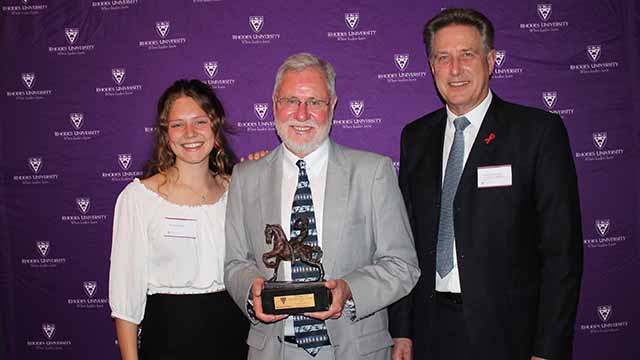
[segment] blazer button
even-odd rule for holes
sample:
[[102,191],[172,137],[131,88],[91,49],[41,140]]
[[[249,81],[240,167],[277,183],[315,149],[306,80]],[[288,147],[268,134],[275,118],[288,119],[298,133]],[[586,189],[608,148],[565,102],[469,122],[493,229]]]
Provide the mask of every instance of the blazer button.
[[429,256],[430,255],[434,255],[436,251],[435,249],[432,249],[428,251]]
[[429,299],[433,299],[435,294],[436,293],[432,292],[429,294]]

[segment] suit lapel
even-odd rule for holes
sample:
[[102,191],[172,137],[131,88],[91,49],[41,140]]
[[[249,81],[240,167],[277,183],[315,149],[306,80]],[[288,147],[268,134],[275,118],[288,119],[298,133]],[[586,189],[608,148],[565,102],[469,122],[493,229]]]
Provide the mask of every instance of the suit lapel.
[[[416,197],[417,203],[414,203],[414,207],[423,206],[423,210],[418,210],[417,213],[422,214],[427,214],[434,213],[436,225],[439,218],[439,211],[433,212],[433,209],[439,209],[441,200],[443,155],[444,138],[447,116],[444,110],[426,131],[421,157],[419,161],[412,192]],[[432,241],[428,243],[424,241],[416,242],[419,247],[418,251],[424,253],[436,247],[437,233],[428,238]],[[415,219],[416,222],[422,223],[423,219]]]
[[428,177],[433,177],[433,174],[437,174],[436,180],[437,186],[435,190],[439,200],[442,186],[443,150],[447,115],[446,117],[446,111],[433,125],[429,132],[430,137],[426,140],[427,146],[423,154],[421,169],[425,172]]
[[506,136],[506,126],[500,119],[498,115],[501,100],[493,93],[493,100],[484,118],[465,165],[456,196],[457,200],[459,194],[477,188],[477,168],[483,166],[494,165],[496,150],[499,146],[500,138]]
[[329,157],[327,167],[327,171],[324,203],[323,212],[322,236],[323,262],[325,271],[328,275],[332,274],[334,264],[341,241],[340,237],[346,216],[346,210],[349,191],[349,176],[343,152],[340,146],[330,141]]
[[442,159],[443,150],[444,136],[446,124],[446,112],[443,111],[435,120],[431,122],[420,137],[422,147],[418,151],[417,157],[418,159],[415,165],[407,164],[407,166],[415,166],[415,170],[408,174],[412,185],[411,192],[416,201],[414,206],[426,206],[428,210],[439,206],[442,183]]
[[264,163],[266,170],[260,172],[260,175],[258,191],[252,196],[258,196],[259,198],[261,213],[264,225],[269,224],[280,224],[281,220],[281,198],[282,176],[282,160],[283,152],[281,144]]

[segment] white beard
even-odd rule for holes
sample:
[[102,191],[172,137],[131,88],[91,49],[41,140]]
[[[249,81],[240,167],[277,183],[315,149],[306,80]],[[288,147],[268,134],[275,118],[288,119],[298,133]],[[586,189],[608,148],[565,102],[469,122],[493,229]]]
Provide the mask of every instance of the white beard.
[[[328,136],[331,129],[332,117],[330,115],[326,128],[320,128],[315,121],[316,120],[311,119],[301,122],[294,120],[287,120],[286,122],[282,123],[276,120],[276,128],[278,136],[279,136],[288,149],[297,154],[309,154],[320,146]],[[293,142],[287,135],[287,129],[291,126],[307,126],[317,129],[314,137],[311,141],[304,143]]]

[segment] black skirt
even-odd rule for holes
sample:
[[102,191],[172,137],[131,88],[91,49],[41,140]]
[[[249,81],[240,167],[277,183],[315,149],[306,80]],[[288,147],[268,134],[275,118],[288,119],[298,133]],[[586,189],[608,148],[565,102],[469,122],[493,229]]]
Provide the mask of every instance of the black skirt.
[[246,340],[249,326],[249,322],[233,301],[226,291],[206,294],[180,295],[156,294],[147,296],[147,300],[144,319],[141,325],[142,329],[140,353],[139,359],[144,360],[210,359],[247,359],[247,349]]

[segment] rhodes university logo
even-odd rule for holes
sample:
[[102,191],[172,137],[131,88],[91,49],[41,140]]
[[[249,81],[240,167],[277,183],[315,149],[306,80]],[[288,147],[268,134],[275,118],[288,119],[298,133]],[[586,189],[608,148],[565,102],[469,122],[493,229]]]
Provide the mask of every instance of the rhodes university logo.
[[537,4],[536,11],[538,18],[542,21],[538,22],[523,23],[519,24],[519,28],[526,31],[531,32],[540,32],[538,33],[555,32],[560,31],[561,29],[569,26],[569,22],[565,20],[559,19],[552,21],[552,4],[548,3],[544,4]]
[[507,50],[502,49],[495,51],[495,66],[491,75],[492,79],[511,79],[517,76],[520,76],[524,71],[524,69],[519,67],[510,67],[506,66],[506,62]]
[[597,132],[592,134],[593,142],[597,149],[601,150],[605,147],[607,140],[607,132]]
[[596,230],[596,236],[592,238],[587,238],[583,239],[583,243],[586,247],[591,249],[600,248],[610,248],[626,242],[626,235],[622,234],[615,234],[611,236],[609,233],[612,232],[612,223],[611,219],[607,218],[603,218],[599,219],[594,219],[594,226]]
[[135,84],[124,85],[127,77],[127,72],[126,68],[122,67],[115,68],[111,68],[110,73],[112,81],[114,82],[116,86],[95,87],[95,92],[102,94],[105,96],[127,96],[134,95],[134,93],[142,90],[143,86],[139,84]]
[[155,23],[154,30],[157,36],[157,38],[146,40],[138,40],[138,47],[145,48],[150,51],[163,50],[174,49],[186,43],[188,38],[182,37],[169,37],[171,25],[170,21],[166,20],[156,21]]
[[332,123],[335,128],[337,126],[343,129],[356,130],[358,131],[363,130],[377,128],[383,123],[383,118],[376,116],[369,113],[366,117],[364,112],[365,108],[365,101],[361,99],[349,101],[348,108],[352,116],[348,116],[345,118],[334,118]]
[[93,297],[95,294],[97,287],[97,281],[84,281],[83,283],[83,287],[85,292],[88,297]]
[[409,66],[410,53],[406,53],[402,54],[393,54],[393,63],[395,67],[398,71],[396,72],[385,73],[381,73],[377,74],[377,80],[384,80],[389,83],[414,82],[425,78],[428,72],[424,71],[420,71],[416,72],[406,71],[409,69],[408,64]]
[[58,174],[42,174],[43,164],[43,157],[30,157],[25,160],[27,160],[27,166],[30,170],[32,174],[28,175],[14,175],[12,180],[22,183],[23,185],[27,185],[48,184],[52,181],[57,180],[59,176]]
[[249,16],[248,21],[251,32],[247,33],[245,32],[237,34],[231,34],[231,40],[238,41],[243,45],[247,45],[251,46],[256,45],[264,45],[271,44],[272,42],[280,39],[281,34],[277,33],[268,33],[264,32],[266,20],[264,16]]
[[118,154],[118,164],[120,165],[121,169],[125,171],[128,170],[131,164],[132,156],[129,152],[125,154]]
[[203,63],[204,69],[207,76],[211,79],[215,77],[217,73],[218,69],[218,62],[216,61],[209,61]]
[[557,100],[557,92],[553,91],[551,92],[543,92],[542,94],[542,98],[546,107],[551,110],[555,105]]
[[585,52],[589,61],[585,63],[575,64],[570,64],[569,69],[573,71],[577,71],[581,74],[589,74],[604,73],[613,71],[619,67],[619,62],[614,59],[610,59],[611,55],[607,56],[607,60],[614,60],[612,61],[606,61],[600,62],[602,60],[604,50],[602,44],[597,44],[593,45],[587,45]]
[[50,340],[52,339],[55,333],[56,327],[56,325],[52,323],[43,323],[42,326],[42,330],[46,338]]
[[539,16],[542,21],[548,21],[551,15],[552,11],[552,4],[538,4],[537,7],[537,11]]
[[409,54],[394,54],[394,62],[396,66],[399,70],[404,72],[406,69],[408,65],[409,59]]
[[268,104],[266,103],[255,103],[254,106],[254,111],[256,115],[260,120],[264,120],[266,116],[268,113]]
[[601,51],[601,45],[589,45],[586,50],[588,55],[588,57],[591,61],[595,63],[596,62],[600,59]]
[[83,281],[82,286],[85,296],[76,298],[67,298],[67,304],[71,305],[77,309],[90,310],[101,309],[108,305],[108,298],[101,298],[98,294],[97,290],[98,284],[94,279],[90,281]]
[[221,69],[221,64],[217,61],[206,61],[202,63],[204,71],[207,77],[202,80],[215,89],[224,89],[230,86],[234,86],[236,79],[225,78]]
[[601,131],[597,132],[593,132],[591,135],[591,139],[594,146],[595,150],[586,151],[580,152],[575,152],[575,157],[579,159],[583,159],[585,161],[595,161],[612,160],[618,157],[624,155],[625,149],[623,148],[608,148],[610,144],[608,144],[608,135],[606,131]]
[[595,222],[595,226],[598,233],[601,237],[605,237],[609,231],[610,225],[610,219],[596,219]]
[[69,115],[70,121],[72,125],[75,130],[80,130],[83,124],[84,117],[84,113],[70,113]]
[[27,89],[31,89],[35,80],[35,73],[22,73],[21,75],[23,82],[23,83]]
[[82,198],[76,198],[76,204],[79,210],[82,214],[86,214],[88,211],[90,207],[90,198],[84,197],[80,197]]
[[67,45],[63,45],[55,40],[49,47],[48,45],[48,50],[50,53],[54,53],[60,56],[66,56],[85,55],[86,53],[94,50],[95,46],[94,44],[86,44],[80,45],[78,40],[80,31],[78,27],[64,27],[64,37],[66,41]]
[[506,51],[504,50],[496,50],[496,58],[495,63],[498,68],[502,67],[505,61],[506,55]]
[[353,115],[358,119],[361,115],[364,109],[364,101],[362,100],[352,100],[354,101],[350,101],[349,106],[350,104],[350,110]]
[[84,113],[76,112],[68,114],[68,120],[71,125],[71,130],[68,127],[63,130],[53,131],[53,135],[57,138],[60,138],[66,141],[90,140],[99,136],[102,130],[96,129],[89,129],[81,130],[84,126],[86,122]]
[[[41,337],[37,339],[27,339],[26,345],[30,351],[35,351],[39,352],[44,351],[53,351],[68,350],[72,345],[72,341],[67,339],[59,339],[62,337],[56,335],[56,324],[52,323],[42,323],[41,326],[42,333],[46,341],[42,341]],[[53,339],[57,337],[57,339]]]
[[126,73],[126,69],[124,68],[112,68],[112,71],[111,69],[113,79],[117,85],[121,85],[124,81]]
[[262,16],[250,16],[249,19],[249,23],[251,28],[255,33],[259,33],[262,29],[264,24],[264,17]]
[[40,157],[32,157],[28,158],[28,163],[30,168],[34,174],[38,174],[40,171],[42,167],[42,158]]
[[71,224],[72,225],[94,225],[102,222],[107,219],[107,215],[101,214],[93,214],[89,215],[89,211],[91,207],[91,199],[88,197],[79,197],[75,199],[75,204],[77,208],[81,215],[64,215],[60,218],[62,222]]
[[170,26],[170,22],[168,21],[159,21],[155,23],[156,27],[156,31],[159,36],[163,39],[166,38],[167,35],[169,31]]
[[[131,181],[134,177],[138,177],[143,175],[143,171],[133,169],[133,157],[131,153],[120,153],[114,156],[116,161],[121,171],[102,171],[101,175],[103,179],[107,179],[111,181]],[[92,220],[96,219],[102,221],[107,215],[92,215],[90,216],[82,216],[81,220],[88,218]]]
[[67,41],[69,45],[73,45],[75,42],[77,38],[79,33],[79,29],[77,28],[65,28],[65,36]]
[[19,101],[23,101],[42,100],[46,97],[52,95],[53,90],[47,89],[43,89],[35,90],[35,84],[36,76],[35,72],[27,72],[19,74],[20,81],[17,81],[22,84],[18,89],[7,89],[10,91],[6,91],[6,95],[8,98],[12,98]]
[[359,13],[355,12],[356,13],[345,13],[344,16],[345,22],[348,27],[350,30],[354,30],[357,28],[359,21]]
[[50,243],[47,241],[37,241],[36,243],[36,247],[39,253],[43,258],[48,256],[49,251],[50,247]]
[[[343,20],[346,26],[346,29],[342,28],[334,28],[327,32],[326,34],[329,39],[340,41],[367,41],[376,35],[377,30],[372,28],[366,28],[366,23],[362,24],[360,14],[357,10],[344,13]],[[363,25],[365,25],[363,29]]]
[[597,313],[602,322],[607,322],[610,318],[612,313],[613,307],[612,305],[601,305],[597,307]]
[[574,115],[574,108],[566,108],[554,109],[557,104],[558,98],[558,93],[555,91],[548,91],[546,92],[542,92],[542,99],[545,106],[549,112],[554,113],[560,115],[563,119],[567,116]]
[[51,250],[52,246],[49,241],[35,241],[35,249],[38,256],[34,257],[22,258],[21,263],[30,267],[31,268],[55,268],[66,263],[66,258],[49,257]]

